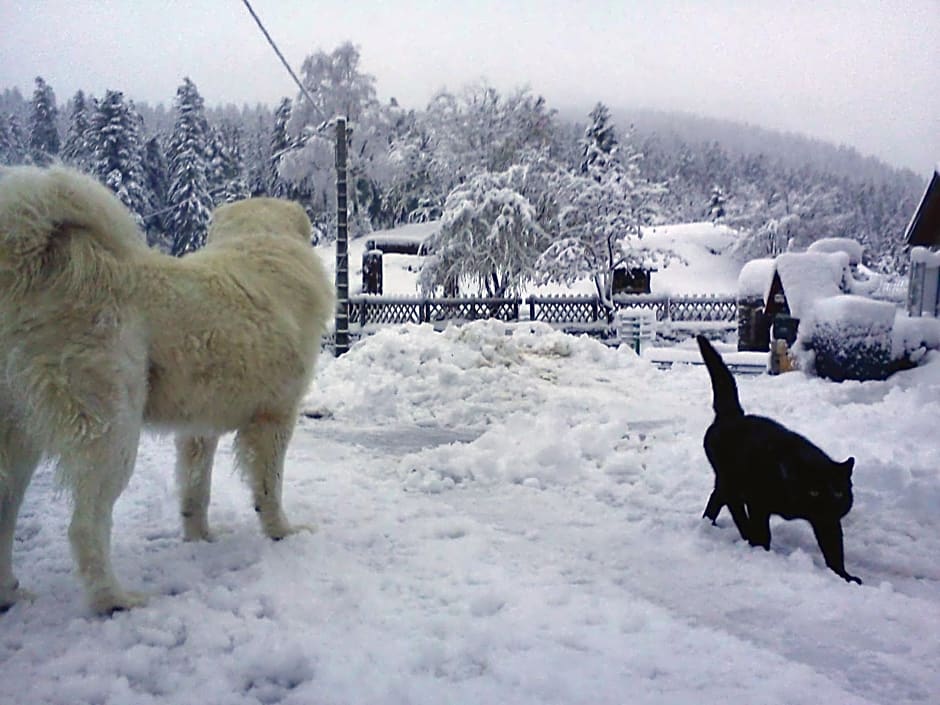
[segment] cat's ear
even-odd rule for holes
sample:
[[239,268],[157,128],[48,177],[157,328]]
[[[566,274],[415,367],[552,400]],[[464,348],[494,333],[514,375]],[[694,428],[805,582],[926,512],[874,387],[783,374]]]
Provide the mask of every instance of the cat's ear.
[[851,478],[852,473],[854,466],[855,458],[850,456],[847,460],[840,464],[839,468],[840,467],[846,475],[846,477]]

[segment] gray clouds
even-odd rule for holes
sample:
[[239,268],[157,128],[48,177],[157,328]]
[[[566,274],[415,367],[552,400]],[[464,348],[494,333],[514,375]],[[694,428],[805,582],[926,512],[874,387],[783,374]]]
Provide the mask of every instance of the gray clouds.
[[[324,3],[307,0],[253,0],[253,5],[294,68],[318,48],[329,51],[348,39],[361,48],[363,69],[375,76],[380,98],[396,97],[404,106],[422,108],[435,91],[482,79],[505,91],[525,84],[555,106],[586,111],[599,99],[609,104],[685,111],[803,133],[842,143],[925,174],[940,158],[940,2],[933,0],[757,3],[733,0],[589,1],[424,1]],[[7,0],[0,9],[0,88],[16,86],[29,96],[35,75],[43,75],[62,101],[80,88],[100,96],[108,88],[121,89],[135,99],[169,104],[184,75],[193,78],[208,104],[264,102],[270,104],[297,91],[239,0]]]

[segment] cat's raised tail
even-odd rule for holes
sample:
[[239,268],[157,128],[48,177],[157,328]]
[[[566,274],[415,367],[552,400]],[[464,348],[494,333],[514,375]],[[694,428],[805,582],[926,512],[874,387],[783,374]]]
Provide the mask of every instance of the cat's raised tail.
[[744,416],[744,411],[740,404],[736,384],[733,376],[721,357],[704,336],[698,335],[696,339],[704,362],[711,378],[713,393],[713,407],[717,417]]

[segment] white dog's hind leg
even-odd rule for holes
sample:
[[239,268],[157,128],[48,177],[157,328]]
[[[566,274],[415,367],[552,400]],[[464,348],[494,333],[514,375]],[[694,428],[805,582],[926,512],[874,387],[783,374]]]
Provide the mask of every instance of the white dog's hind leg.
[[0,612],[5,611],[20,599],[30,597],[29,593],[20,589],[12,568],[12,554],[16,521],[25,492],[41,456],[40,452],[25,434],[15,425],[8,420],[9,414],[5,413],[4,427],[0,427]]
[[108,614],[146,604],[144,595],[123,591],[113,572],[110,551],[113,506],[129,480],[136,458],[140,429],[122,429],[64,453],[60,461],[62,471],[69,480],[73,491],[74,508],[69,530],[69,538],[80,576],[84,583],[92,609],[100,614]]
[[211,540],[208,522],[212,464],[218,441],[217,436],[198,436],[178,435],[175,440],[177,453],[176,468],[177,485],[179,493],[184,536],[184,541]]
[[[258,514],[264,532],[269,538],[280,539],[296,531],[289,523],[283,511],[282,500],[283,469],[286,450],[293,431],[293,414],[288,422],[277,416],[264,414],[258,417],[250,424],[237,432],[235,444],[239,466],[249,482],[252,490],[255,510]],[[310,530],[310,526],[298,527]]]

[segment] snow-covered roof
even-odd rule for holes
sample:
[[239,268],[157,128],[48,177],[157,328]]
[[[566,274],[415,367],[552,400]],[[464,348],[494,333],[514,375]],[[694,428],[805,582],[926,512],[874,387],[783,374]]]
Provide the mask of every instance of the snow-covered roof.
[[797,318],[801,318],[810,313],[815,302],[820,299],[841,294],[843,284],[848,278],[849,255],[844,252],[825,253],[805,252],[803,253],[783,253],[776,258],[776,271],[780,278],[791,315]]
[[725,226],[707,222],[694,223],[643,228],[643,238],[639,241],[644,246],[671,250],[681,257],[682,261],[672,261],[665,267],[660,267],[651,278],[652,293],[660,295],[693,294],[734,295],[741,263],[727,253],[737,237],[735,231]]
[[737,279],[737,297],[742,298],[761,296],[766,303],[766,297],[772,281],[775,268],[775,261],[771,258],[749,260],[742,268]]
[[861,264],[864,247],[857,241],[850,238],[844,238],[834,237],[832,238],[824,238],[816,241],[809,246],[807,250],[809,252],[827,253],[840,252],[844,252],[849,255],[851,265]]
[[933,252],[923,247],[914,247],[911,251],[911,264],[925,264],[929,267],[940,267],[940,252]]
[[892,327],[898,309],[894,304],[856,295],[849,294],[817,299],[813,311],[814,322],[825,322],[829,324],[836,324],[844,328],[863,327],[872,331],[876,330],[889,331]]
[[920,245],[935,246],[940,245],[940,166],[938,166],[929,180],[924,193],[904,233],[905,242],[910,245]]

